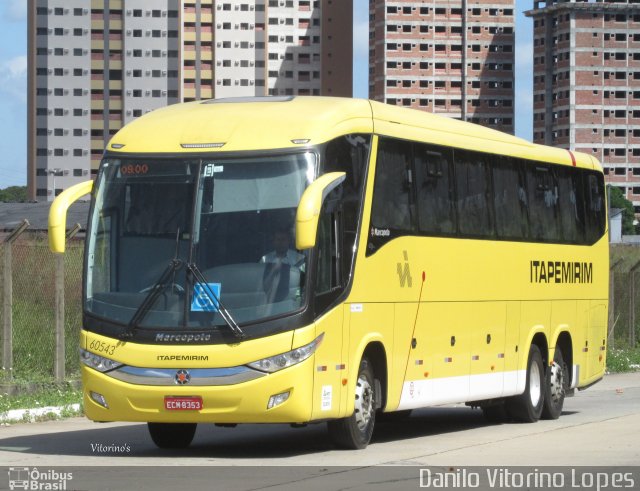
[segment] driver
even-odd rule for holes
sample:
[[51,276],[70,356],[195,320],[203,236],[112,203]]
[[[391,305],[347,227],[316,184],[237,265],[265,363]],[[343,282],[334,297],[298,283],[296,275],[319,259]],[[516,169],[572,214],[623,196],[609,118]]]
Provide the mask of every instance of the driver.
[[[305,267],[305,256],[290,248],[291,237],[288,228],[283,228],[275,230],[272,239],[274,250],[261,257],[260,262],[266,264],[263,279],[264,288],[267,298],[268,303],[273,303],[285,300],[290,294],[292,288],[296,288],[300,285],[290,285],[292,271],[296,269],[300,273],[304,273]],[[299,282],[299,279],[294,281]]]
[[305,256],[290,248],[290,243],[291,241],[289,232],[287,228],[281,228],[274,232],[272,240],[274,250],[264,255],[260,260],[261,263],[274,264],[278,269],[283,265],[287,265],[291,267],[296,267],[302,270],[304,269],[304,262]]

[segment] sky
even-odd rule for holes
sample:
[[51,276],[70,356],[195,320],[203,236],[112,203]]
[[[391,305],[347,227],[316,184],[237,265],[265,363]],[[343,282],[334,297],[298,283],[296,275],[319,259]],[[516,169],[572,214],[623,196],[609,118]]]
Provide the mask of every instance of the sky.
[[[27,106],[26,101],[27,67],[27,0],[0,0],[0,189],[15,185],[26,185]],[[516,0],[516,26],[515,71],[516,69],[515,134],[530,141],[532,135],[532,21],[522,15],[523,9],[532,7],[533,2],[528,0]],[[354,0],[354,97],[366,98],[368,94],[368,0]]]

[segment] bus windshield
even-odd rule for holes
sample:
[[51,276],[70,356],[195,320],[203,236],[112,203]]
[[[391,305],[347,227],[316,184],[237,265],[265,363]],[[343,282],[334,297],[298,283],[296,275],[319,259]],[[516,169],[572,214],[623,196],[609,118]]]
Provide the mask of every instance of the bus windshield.
[[99,176],[89,231],[85,307],[86,312],[130,328],[176,330],[187,328],[228,327],[227,312],[237,324],[249,324],[268,318],[298,311],[304,306],[307,253],[295,249],[294,228],[296,208],[304,190],[317,176],[317,157],[314,152],[244,158],[210,158],[178,160],[105,158]]

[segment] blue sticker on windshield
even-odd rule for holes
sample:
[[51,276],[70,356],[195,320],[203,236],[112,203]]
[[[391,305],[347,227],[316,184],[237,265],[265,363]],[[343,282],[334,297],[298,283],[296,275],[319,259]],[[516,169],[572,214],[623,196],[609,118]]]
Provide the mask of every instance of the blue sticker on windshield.
[[[218,301],[216,300],[220,298],[221,283],[195,283],[193,297],[191,307],[191,312],[218,312]],[[210,289],[213,293],[213,295],[211,294]]]

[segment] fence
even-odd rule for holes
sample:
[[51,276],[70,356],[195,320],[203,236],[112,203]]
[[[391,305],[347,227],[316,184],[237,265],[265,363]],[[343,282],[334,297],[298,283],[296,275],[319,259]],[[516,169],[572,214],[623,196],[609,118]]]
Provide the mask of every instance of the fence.
[[67,239],[67,252],[63,255],[54,255],[49,249],[47,236],[43,233],[27,232],[13,233],[0,244],[0,276],[2,280],[0,287],[0,317],[2,321],[2,376],[5,382],[66,380],[79,377],[78,338],[81,325],[81,297],[83,240]]
[[640,245],[622,245],[612,246],[611,251],[609,300],[608,343],[610,348],[621,348],[636,347],[640,338],[640,295]]

